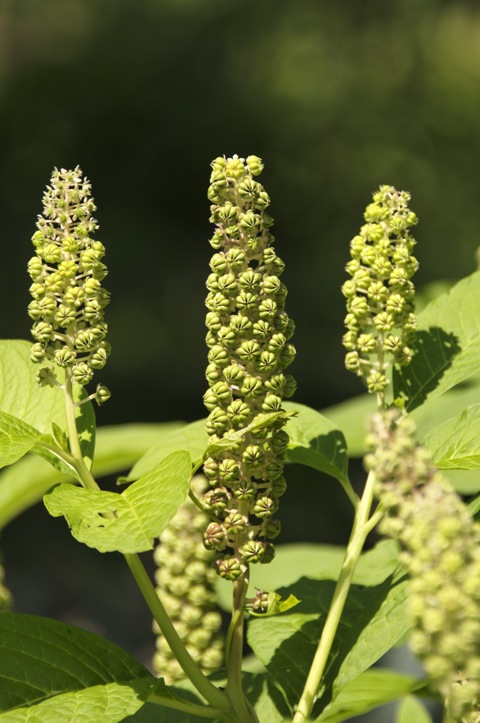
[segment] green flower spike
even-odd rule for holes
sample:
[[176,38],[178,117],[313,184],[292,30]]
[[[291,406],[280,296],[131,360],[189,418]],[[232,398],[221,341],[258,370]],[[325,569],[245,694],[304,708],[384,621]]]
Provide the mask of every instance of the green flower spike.
[[366,457],[367,466],[374,471],[377,480],[376,494],[387,513],[380,530],[399,541],[403,548],[402,559],[410,575],[409,609],[413,628],[410,647],[422,662],[434,685],[444,698],[449,721],[453,723],[477,723],[480,719],[480,525],[474,521],[465,505],[448,483],[434,468],[429,453],[414,442],[415,425],[408,419],[400,418],[398,410],[392,409],[385,413],[375,415],[371,423],[370,440],[374,452]]
[[[263,169],[262,160],[252,155],[245,160],[235,156],[231,158],[217,158],[213,163],[208,195],[211,202],[211,220],[217,227],[210,242],[215,251],[210,263],[211,273],[207,280],[207,343],[209,350],[206,377],[210,385],[203,400],[210,413],[206,425],[211,445],[230,433],[245,428],[264,415],[282,411],[282,399],[294,394],[295,379],[284,371],[296,356],[290,340],[295,328],[284,309],[286,289],[280,278],[284,265],[272,246],[273,238],[269,230],[273,222],[265,211],[269,204],[269,198],[263,187],[255,178]],[[274,421],[244,434],[241,441],[232,449],[218,451],[205,460],[204,471],[212,488],[202,498],[212,520],[205,534],[205,547],[217,552],[216,566],[218,575],[234,581],[246,570],[250,562],[267,563],[273,558],[274,550],[270,540],[279,533],[278,523],[272,519],[278,507],[278,499],[285,489],[283,469],[288,436],[282,428],[286,421],[277,416]]]
[[[36,254],[27,265],[33,283],[29,289],[33,299],[28,308],[29,314],[34,321],[32,335],[35,341],[31,353],[32,360],[43,365],[38,374],[39,384],[58,385],[57,368],[63,369],[67,379],[83,386],[90,382],[96,369],[103,369],[111,348],[106,340],[107,326],[104,320],[104,307],[108,304],[109,296],[101,284],[108,272],[102,260],[105,252],[103,244],[92,237],[99,227],[92,214],[96,208],[91,197],[91,184],[83,177],[81,169],[77,167],[72,171],[55,169],[43,198],[44,212],[38,217],[37,230],[32,239]],[[109,396],[108,390],[100,385],[91,398],[102,404]]]
[[[159,595],[177,631],[191,655],[206,675],[220,668],[223,662],[223,637],[220,632],[221,616],[217,609],[214,582],[216,576],[212,567],[213,553],[206,550],[203,544],[203,532],[209,519],[188,499],[160,536],[160,542],[153,555],[158,567],[155,576]],[[157,636],[153,664],[156,671],[169,685],[185,677],[184,672],[175,658],[162,634],[156,628]],[[192,479],[192,492],[197,496],[201,496],[206,486],[205,478],[197,476]]]
[[342,341],[347,351],[345,362],[347,369],[364,378],[369,392],[376,393],[382,402],[385,388],[388,384],[387,371],[390,363],[404,365],[410,362],[412,355],[410,346],[416,326],[416,318],[413,312],[414,287],[410,279],[418,268],[418,263],[412,252],[415,242],[409,234],[409,228],[417,223],[417,216],[408,208],[409,194],[388,186],[382,186],[373,196],[373,202],[366,209],[364,216],[366,222],[350,243],[351,259],[345,268],[352,278],[344,283],[342,291],[347,300],[346,332]]

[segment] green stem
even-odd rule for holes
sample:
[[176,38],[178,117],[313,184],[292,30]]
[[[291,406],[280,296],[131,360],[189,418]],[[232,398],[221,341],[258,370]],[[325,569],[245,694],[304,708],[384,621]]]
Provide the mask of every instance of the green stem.
[[177,660],[188,677],[201,695],[213,706],[225,711],[230,710],[227,696],[210,682],[190,656],[167,614],[145,569],[137,554],[124,554],[125,559],[150,610],[161,630]]
[[168,696],[163,696],[158,693],[153,693],[148,697],[147,702],[153,704],[159,705],[181,711],[191,715],[219,720],[223,720],[227,721],[232,720],[228,713],[218,709],[188,702],[177,699],[173,699]]
[[245,723],[258,723],[257,716],[244,696],[242,682],[242,668],[244,633],[244,609],[249,580],[248,568],[233,584],[233,594],[232,617],[227,635],[226,650],[226,660],[228,675],[228,679],[226,691],[234,709]]
[[[152,614],[159,626],[164,636],[186,674],[201,695],[214,707],[226,711],[232,711],[227,695],[214,686],[201,671],[199,667],[189,654],[170,620],[138,555],[134,554],[125,554],[124,556]],[[86,489],[99,490],[100,488],[85,464],[81,450],[75,418],[75,406],[73,398],[73,388],[71,376],[67,374],[64,388],[67,428],[70,447],[70,460],[76,470],[81,483]]]
[[351,535],[331,604],[315,656],[292,723],[302,723],[307,720],[313,707],[326,666],[328,658],[340,621],[356,567],[366,538],[371,528],[369,516],[373,500],[375,477],[370,471],[363,494],[357,509]]

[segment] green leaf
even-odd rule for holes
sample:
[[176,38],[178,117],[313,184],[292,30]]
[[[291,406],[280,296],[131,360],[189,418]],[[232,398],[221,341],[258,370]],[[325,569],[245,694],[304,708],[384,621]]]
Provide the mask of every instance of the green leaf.
[[354,457],[362,456],[365,452],[366,427],[368,416],[376,411],[377,407],[375,395],[365,393],[320,411],[335,427],[341,430],[345,437],[349,456]]
[[174,422],[157,424],[133,424],[106,426],[97,428],[97,436],[96,449],[93,470],[93,474],[96,478],[106,475],[118,473],[133,466],[140,458],[158,439],[162,435],[170,435],[175,430],[181,428],[181,423]]
[[[65,431],[66,427],[64,394],[60,388],[40,387],[35,379],[39,367],[31,361],[29,356],[32,344],[22,340],[0,340],[0,411],[8,414],[39,432],[38,437],[54,434],[51,441]],[[77,425],[81,449],[87,464],[91,464],[95,443],[95,417],[92,404],[89,400],[76,409]],[[55,468],[71,477],[71,470],[60,458],[40,445],[31,445],[23,454],[31,450],[47,459]],[[88,394],[83,387],[76,385],[74,389],[74,397],[77,402]]]
[[[63,473],[54,468],[39,456],[28,456],[0,472],[0,529],[22,512],[41,500],[44,494],[54,485],[69,480],[71,476],[70,472]],[[172,424],[158,425],[133,424],[99,428],[97,432],[96,450],[93,474],[96,479],[104,475],[119,473],[132,466],[139,457],[150,447],[152,442],[165,427],[171,432]]]
[[448,420],[434,429],[424,437],[423,444],[431,451],[436,466],[441,469],[460,469],[471,470],[480,468],[480,403],[466,408],[461,415]]
[[480,272],[476,272],[459,282],[448,292],[429,304],[419,316],[417,338],[413,345],[414,356],[410,365],[393,371],[394,397],[404,396],[406,400],[406,410],[410,411],[420,405],[428,398],[436,397],[480,371],[480,318],[478,314],[480,299]]
[[35,444],[42,435],[39,431],[17,418],[4,412],[0,412],[0,467],[4,467],[15,462],[22,457],[33,448]]
[[[0,713],[0,720],[19,721],[27,720],[27,713],[17,709],[28,709],[29,716],[33,721],[33,713],[39,709],[39,721],[72,720],[76,718],[62,716],[61,710],[70,710],[75,703],[75,697],[59,701],[59,705],[67,704],[68,708],[50,709],[50,718],[42,713],[42,707],[49,699],[55,707],[56,696],[73,695],[90,689],[90,693],[78,699],[78,705],[92,705],[91,712],[95,711],[94,705],[103,704],[108,712],[108,718],[92,716],[86,720],[118,721],[123,719],[112,714],[118,705],[140,706],[147,693],[155,687],[156,682],[144,667],[120,648],[99,636],[76,627],[40,617],[15,613],[1,612],[0,617]],[[125,686],[124,694],[114,686],[105,691],[92,689],[98,687],[102,688],[111,683]]]
[[[401,570],[391,571],[396,562],[392,555],[395,546],[388,545],[365,554],[357,570],[339,626],[326,671],[321,701],[324,706],[333,701],[344,686],[373,664],[403,636],[409,629],[406,613],[406,580]],[[297,607],[283,615],[262,620],[254,619],[249,621],[248,638],[250,646],[276,683],[284,692],[289,702],[293,705],[304,685],[332,598],[335,585],[334,580],[314,579],[311,573],[293,584],[293,593],[302,601]],[[291,590],[279,590],[281,595]]]
[[416,723],[432,723],[432,719],[430,715],[423,705],[415,698],[411,696],[407,696],[401,703],[398,709],[397,714],[396,723],[412,723],[413,721]]
[[208,436],[205,430],[205,420],[200,420],[185,425],[174,431],[162,430],[157,441],[136,463],[126,479],[126,481],[133,481],[144,475],[166,457],[173,452],[181,450],[189,452],[194,467],[201,462],[208,443]]
[[44,498],[45,505],[52,516],[65,516],[74,537],[79,541],[102,552],[117,551],[125,554],[145,551],[153,548],[153,539],[160,534],[187,497],[191,475],[191,461],[187,452],[176,452],[160,462],[152,471],[131,485],[122,494],[80,488],[64,483],[53,488]]
[[[366,671],[356,678],[348,683],[338,695],[333,703],[328,705],[322,713],[315,720],[325,723],[342,723],[352,718],[366,713],[380,706],[399,699],[419,687],[419,681],[411,677],[391,671],[378,668]],[[420,723],[423,719],[412,716],[406,719],[403,723]]]
[[[281,693],[269,679],[263,670],[259,673],[242,672],[242,685],[247,698],[254,708],[259,720],[263,723],[282,723],[286,721],[290,722],[292,713]],[[209,719],[183,711],[147,703],[133,716],[125,718],[125,723],[199,723]],[[167,688],[170,694],[175,694],[177,700],[181,700],[198,705],[202,705],[198,695],[189,680],[183,680],[172,687]],[[209,677],[217,687],[225,689],[227,684],[226,676],[219,672]]]
[[70,693],[59,694],[47,700],[32,706],[19,708],[0,715],[0,723],[52,723],[52,721],[102,721],[102,723],[117,723],[125,719],[125,715],[134,714],[144,705],[147,698],[154,690],[158,682],[153,678],[145,677],[125,683],[113,683],[94,686]]
[[[328,579],[337,581],[345,554],[345,547],[306,543],[290,543],[292,544],[275,545],[276,554],[272,562],[267,565],[251,565],[250,572],[249,597],[253,597],[256,589],[268,591],[283,588],[292,588],[295,593],[295,584],[302,576],[318,580]],[[363,585],[373,585],[383,581],[394,572],[398,564],[399,548],[393,540],[383,540],[372,549],[361,556],[355,572],[354,581]],[[231,611],[231,583],[218,577],[216,581],[216,588],[219,605],[227,611]]]
[[290,440],[287,455],[289,461],[305,465],[325,473],[346,484],[348,483],[348,457],[345,439],[341,431],[330,421],[318,412],[302,404],[286,402],[284,406],[287,411],[297,413],[297,415],[289,420],[286,427]]
[[[350,458],[364,456],[366,449],[366,433],[368,416],[376,411],[376,400],[369,394],[364,394],[323,410],[322,414],[335,424],[342,431],[345,436]],[[440,420],[446,420],[461,413],[465,408],[473,403],[480,403],[480,384],[476,381],[463,387],[453,388],[441,396],[429,399],[410,413],[417,426],[417,436],[420,441],[433,429],[437,426]]]
[[54,421],[60,428],[65,429],[65,412],[63,392],[60,388],[40,387],[36,381],[36,377],[39,367],[31,361],[29,356],[32,344],[22,340],[0,340],[0,410],[16,417],[42,433],[47,434],[51,433],[51,426]]
[[290,595],[284,601],[281,596],[274,592],[270,592],[268,598],[268,603],[267,612],[259,613],[253,611],[249,611],[249,614],[254,617],[269,617],[283,613],[298,605],[301,601],[297,599],[294,595]]

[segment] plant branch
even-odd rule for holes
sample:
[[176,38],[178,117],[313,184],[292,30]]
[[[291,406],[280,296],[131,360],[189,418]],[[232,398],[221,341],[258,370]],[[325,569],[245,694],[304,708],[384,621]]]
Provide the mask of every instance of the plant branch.
[[357,509],[351,535],[333,597],[316,653],[309,674],[292,723],[302,723],[308,719],[316,699],[321,681],[324,674],[328,658],[340,621],[356,567],[366,538],[371,528],[369,517],[371,506],[373,501],[375,477],[373,471],[369,473],[363,494]]
[[191,715],[219,720],[223,720],[227,721],[232,718],[225,711],[208,706],[208,707],[198,704],[188,702],[173,698],[167,695],[163,696],[157,693],[152,693],[147,700],[148,703],[159,705],[181,711]]
[[[170,620],[140,559],[137,554],[125,554],[124,556],[129,567],[151,612],[182,668],[200,694],[214,707],[226,711],[231,710],[227,696],[210,682],[189,654]],[[99,486],[84,462],[79,440],[75,417],[75,406],[73,398],[73,387],[71,377],[66,375],[64,390],[68,435],[73,465],[78,474],[81,484],[87,489],[100,490]]]
[[137,554],[124,554],[125,559],[150,610],[160,628],[177,660],[186,674],[200,694],[213,706],[225,711],[230,709],[227,696],[209,681],[191,657],[174,627],[141,561]]
[[226,662],[228,674],[228,679],[226,691],[234,709],[239,712],[242,721],[258,723],[257,716],[244,696],[242,682],[242,669],[244,630],[244,609],[249,580],[248,566],[246,570],[234,583],[233,588],[232,619],[227,633],[226,646]]

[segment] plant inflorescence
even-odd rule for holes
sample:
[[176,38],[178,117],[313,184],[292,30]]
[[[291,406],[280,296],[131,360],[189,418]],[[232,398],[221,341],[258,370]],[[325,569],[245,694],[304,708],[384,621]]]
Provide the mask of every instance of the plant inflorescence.
[[[273,723],[348,720],[392,701],[399,701],[395,723],[431,720],[420,698],[430,698],[443,708],[444,723],[477,723],[480,719],[480,524],[480,482],[470,474],[480,468],[480,271],[473,273],[416,314],[413,278],[418,266],[410,230],[418,222],[407,193],[383,184],[373,195],[358,235],[352,238],[344,285],[346,368],[361,378],[366,394],[322,413],[290,400],[297,384],[288,370],[295,357],[294,324],[286,310],[285,266],[274,246],[269,196],[258,179],[264,166],[257,156],[214,159],[208,192],[213,230],[206,302],[206,420],[186,424],[130,425],[96,429],[92,401],[102,404],[111,394],[101,383],[89,394],[88,387],[107,362],[110,351],[105,311],[110,299],[103,283],[107,273],[90,184],[79,168],[53,171],[33,238],[35,254],[28,264],[33,342],[0,341],[0,465],[0,527],[41,498],[51,516],[64,517],[75,539],[101,552],[122,554],[154,620],[155,650],[147,666],[102,637],[65,623],[8,611],[11,601],[0,567],[0,719],[7,721],[155,721],[173,723],[206,719],[227,723]],[[282,544],[280,499],[286,490],[289,462],[307,466],[341,484],[351,506],[352,524],[348,545],[338,551],[320,543],[307,547]],[[423,677],[374,666],[396,644],[406,640],[425,668]],[[97,478],[131,467],[121,492],[102,491]],[[364,456],[365,482],[349,477],[348,457]],[[138,553],[153,552],[151,576]],[[374,545],[369,536],[375,529],[384,539]],[[14,367],[17,385],[8,385]],[[467,507],[460,493],[473,497]],[[245,658],[245,629],[250,653]]]

